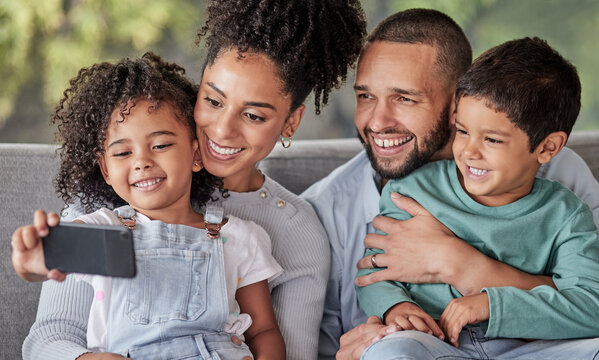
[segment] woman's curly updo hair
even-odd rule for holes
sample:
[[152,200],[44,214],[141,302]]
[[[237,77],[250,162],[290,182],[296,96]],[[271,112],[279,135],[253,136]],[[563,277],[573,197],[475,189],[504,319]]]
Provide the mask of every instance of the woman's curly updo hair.
[[[106,132],[113,112],[118,109],[122,121],[126,121],[126,116],[138,100],[147,100],[150,104],[149,111],[156,110],[166,101],[175,111],[177,119],[188,128],[190,137],[195,138],[195,125],[193,113],[198,88],[185,77],[185,69],[175,64],[166,62],[157,55],[150,52],[135,60],[127,58],[115,63],[103,62],[80,70],[77,76],[70,81],[70,87],[63,92],[63,96],[51,117],[51,124],[58,124],[56,138],[63,143],[58,150],[61,160],[59,171],[54,181],[55,189],[66,204],[73,204],[77,198],[86,212],[90,212],[102,206],[114,207],[126,204],[104,180],[97,159],[99,154],[105,153]],[[216,187],[221,186],[222,181],[203,170],[193,174],[191,196],[201,204],[207,202]]]
[[329,92],[334,88],[339,88],[346,79],[348,68],[354,65],[361,49],[363,39],[366,33],[366,22],[359,0],[212,0],[207,10],[207,19],[205,25],[198,30],[197,43],[207,35],[206,44],[208,51],[204,67],[212,65],[219,55],[224,51],[236,49],[241,57],[246,52],[254,52],[266,55],[279,69],[279,74],[284,84],[284,92],[291,95],[291,112],[298,108],[310,93],[314,89],[315,112],[319,115],[321,106],[327,104]]

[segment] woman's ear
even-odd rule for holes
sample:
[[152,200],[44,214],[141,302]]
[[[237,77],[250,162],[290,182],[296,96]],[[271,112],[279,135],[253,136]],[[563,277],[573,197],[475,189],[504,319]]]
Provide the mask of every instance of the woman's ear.
[[201,170],[203,168],[203,164],[201,158],[201,154],[199,149],[198,140],[194,140],[192,146],[194,150],[192,162],[192,170],[193,172],[197,172]]
[[105,181],[108,185],[111,185],[111,183],[105,161],[104,154],[98,153],[97,154],[97,161],[101,171],[103,177]]
[[548,163],[554,156],[558,154],[565,145],[568,137],[566,133],[562,131],[558,131],[549,134],[539,145],[536,150],[538,153],[538,162],[541,164]]
[[281,136],[289,138],[293,136],[297,129],[300,123],[305,111],[305,104],[301,104],[297,109],[292,112],[286,121],[281,132]]

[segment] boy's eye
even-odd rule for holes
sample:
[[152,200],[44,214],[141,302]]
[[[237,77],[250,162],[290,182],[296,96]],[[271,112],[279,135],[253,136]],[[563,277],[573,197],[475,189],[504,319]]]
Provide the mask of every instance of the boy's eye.
[[209,97],[205,97],[204,100],[208,102],[211,106],[216,107],[221,107],[221,103],[217,100],[213,99]]
[[252,113],[245,113],[245,116],[251,120],[254,121],[261,121],[261,122],[265,121],[265,118]]
[[492,138],[487,137],[486,140],[491,143],[495,144],[499,144],[503,142],[503,141]]

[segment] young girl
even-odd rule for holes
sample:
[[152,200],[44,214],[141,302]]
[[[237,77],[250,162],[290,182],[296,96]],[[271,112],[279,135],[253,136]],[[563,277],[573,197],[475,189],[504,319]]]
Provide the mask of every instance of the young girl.
[[[131,357],[139,359],[150,358],[251,359],[285,359],[285,347],[274,316],[267,281],[281,272],[281,268],[271,255],[270,240],[264,230],[255,224],[231,217],[218,228],[221,237],[209,235],[206,222],[221,223],[222,214],[208,212],[206,218],[192,209],[190,196],[205,204],[220,181],[202,169],[193,119],[193,108],[197,89],[183,76],[184,70],[176,65],[165,63],[157,55],[147,54],[139,60],[125,59],[115,64],[103,63],[81,70],[65,94],[52,118],[64,143],[61,149],[61,166],[56,181],[57,189],[67,204],[77,199],[89,212],[97,204],[116,207],[113,211],[104,207],[75,221],[93,224],[108,224],[132,228],[136,253],[137,275],[132,279],[75,274],[67,276],[65,283],[46,282],[41,293],[38,316],[23,346],[23,358],[69,358],[74,359]],[[34,225],[16,229],[13,240],[15,270],[22,276],[33,275],[20,272],[27,260],[38,263],[39,275],[45,275],[40,236]],[[46,214],[38,210],[35,222],[39,229],[45,227]],[[242,342],[243,335],[249,347]]]

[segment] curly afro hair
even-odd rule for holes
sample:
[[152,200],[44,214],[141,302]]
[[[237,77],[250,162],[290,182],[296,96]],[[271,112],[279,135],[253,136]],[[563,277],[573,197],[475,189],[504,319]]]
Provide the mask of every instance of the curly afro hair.
[[206,41],[208,52],[204,68],[212,64],[222,51],[236,49],[241,57],[247,51],[264,54],[274,62],[279,69],[279,74],[284,84],[284,92],[291,95],[291,112],[301,105],[313,89],[316,113],[320,113],[321,104],[326,105],[330,91],[334,88],[339,88],[346,78],[349,66],[353,67],[362,47],[362,41],[366,34],[366,22],[359,0],[212,0],[207,10],[208,17],[204,26],[198,30],[197,43],[208,34]]
[[[165,101],[174,108],[178,119],[189,128],[190,136],[195,137],[195,123],[193,117],[193,111],[197,93],[197,86],[193,84],[184,76],[185,70],[176,64],[166,62],[153,53],[145,53],[143,57],[135,60],[127,58],[115,63],[102,62],[80,70],[77,76],[70,81],[70,87],[63,92],[63,96],[51,117],[51,123],[59,126],[55,137],[63,144],[58,150],[61,160],[59,171],[54,181],[56,191],[66,204],[74,203],[78,198],[84,210],[90,212],[102,206],[118,206],[126,204],[103,179],[97,160],[98,154],[103,154],[105,150],[105,137],[112,113],[118,108],[123,122],[137,100],[144,99],[150,103],[150,110],[158,108]],[[201,204],[209,200],[214,189],[222,185],[221,179],[213,176],[204,170],[193,174],[191,196]]]

